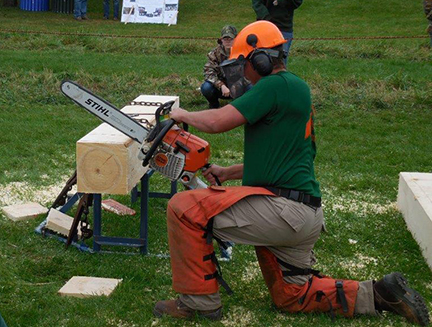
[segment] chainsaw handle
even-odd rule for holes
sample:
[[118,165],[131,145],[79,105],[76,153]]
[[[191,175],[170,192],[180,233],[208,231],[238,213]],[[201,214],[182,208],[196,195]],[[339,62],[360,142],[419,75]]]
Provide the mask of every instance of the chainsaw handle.
[[[218,186],[222,186],[222,184],[217,176],[212,173],[211,175],[215,178],[216,183]],[[202,168],[205,170],[211,167],[211,165],[212,164],[208,163]]]
[[[172,127],[176,124],[175,120],[171,119],[161,122],[160,120],[161,116],[168,115],[171,111],[173,105],[174,105],[175,101],[168,101],[160,106],[155,113],[156,125],[150,133],[147,139],[148,142],[153,141],[153,143],[143,160],[142,166],[147,166],[154,153],[162,141],[165,136]],[[188,124],[183,123],[184,130],[187,131],[188,129]]]
[[[167,115],[171,112],[172,108],[173,104],[174,106],[175,101],[168,101],[160,106],[156,111],[155,113],[156,123],[160,122],[160,117],[163,116]],[[189,127],[188,124],[187,124],[183,122],[182,124],[183,126],[183,130],[187,132],[188,132]]]
[[171,111],[173,104],[174,106],[175,101],[168,101],[163,104],[157,109],[155,113],[156,123],[157,125],[160,121],[160,117],[166,115],[168,115]]
[[153,143],[149,150],[146,154],[142,164],[144,167],[147,166],[154,153],[162,141],[165,136],[168,132],[175,124],[176,122],[172,119],[168,119],[170,120],[164,121],[164,125],[162,129],[154,139]]

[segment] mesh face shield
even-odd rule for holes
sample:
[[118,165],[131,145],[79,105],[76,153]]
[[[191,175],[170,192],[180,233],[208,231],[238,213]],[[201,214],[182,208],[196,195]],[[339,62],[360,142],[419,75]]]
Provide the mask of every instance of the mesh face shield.
[[235,99],[239,97],[244,94],[246,90],[251,83],[244,77],[244,67],[246,60],[243,58],[240,59],[228,60],[223,61],[220,66],[225,75],[227,83],[227,86],[230,90],[231,98]]

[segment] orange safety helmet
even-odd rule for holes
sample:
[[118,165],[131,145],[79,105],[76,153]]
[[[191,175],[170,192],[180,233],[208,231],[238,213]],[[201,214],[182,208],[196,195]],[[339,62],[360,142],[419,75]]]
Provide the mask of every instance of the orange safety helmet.
[[229,59],[231,61],[237,59],[241,56],[245,58],[253,51],[258,48],[270,49],[285,43],[287,42],[276,25],[268,21],[261,20],[250,24],[243,28],[234,40]]

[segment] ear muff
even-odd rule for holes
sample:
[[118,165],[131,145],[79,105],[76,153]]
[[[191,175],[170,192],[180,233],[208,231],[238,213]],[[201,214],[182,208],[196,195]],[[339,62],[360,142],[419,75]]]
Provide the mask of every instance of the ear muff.
[[249,59],[253,67],[257,72],[260,76],[266,76],[270,74],[273,70],[273,64],[270,55],[263,49],[257,49],[258,37],[254,34],[249,34],[246,39],[247,44],[248,44],[254,48],[253,52],[249,55]]
[[249,58],[250,62],[251,62],[252,66],[260,76],[265,76],[270,75],[273,70],[273,65],[271,57],[264,49],[255,49],[251,54]]

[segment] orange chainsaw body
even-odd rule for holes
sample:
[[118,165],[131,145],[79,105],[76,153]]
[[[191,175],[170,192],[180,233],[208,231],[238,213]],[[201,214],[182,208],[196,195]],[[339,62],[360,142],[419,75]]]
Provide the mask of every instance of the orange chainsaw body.
[[208,142],[180,128],[176,129],[172,128],[166,135],[162,141],[174,148],[178,148],[179,151],[185,155],[185,163],[184,170],[190,172],[196,172],[200,169],[208,165],[210,157],[210,146]]

